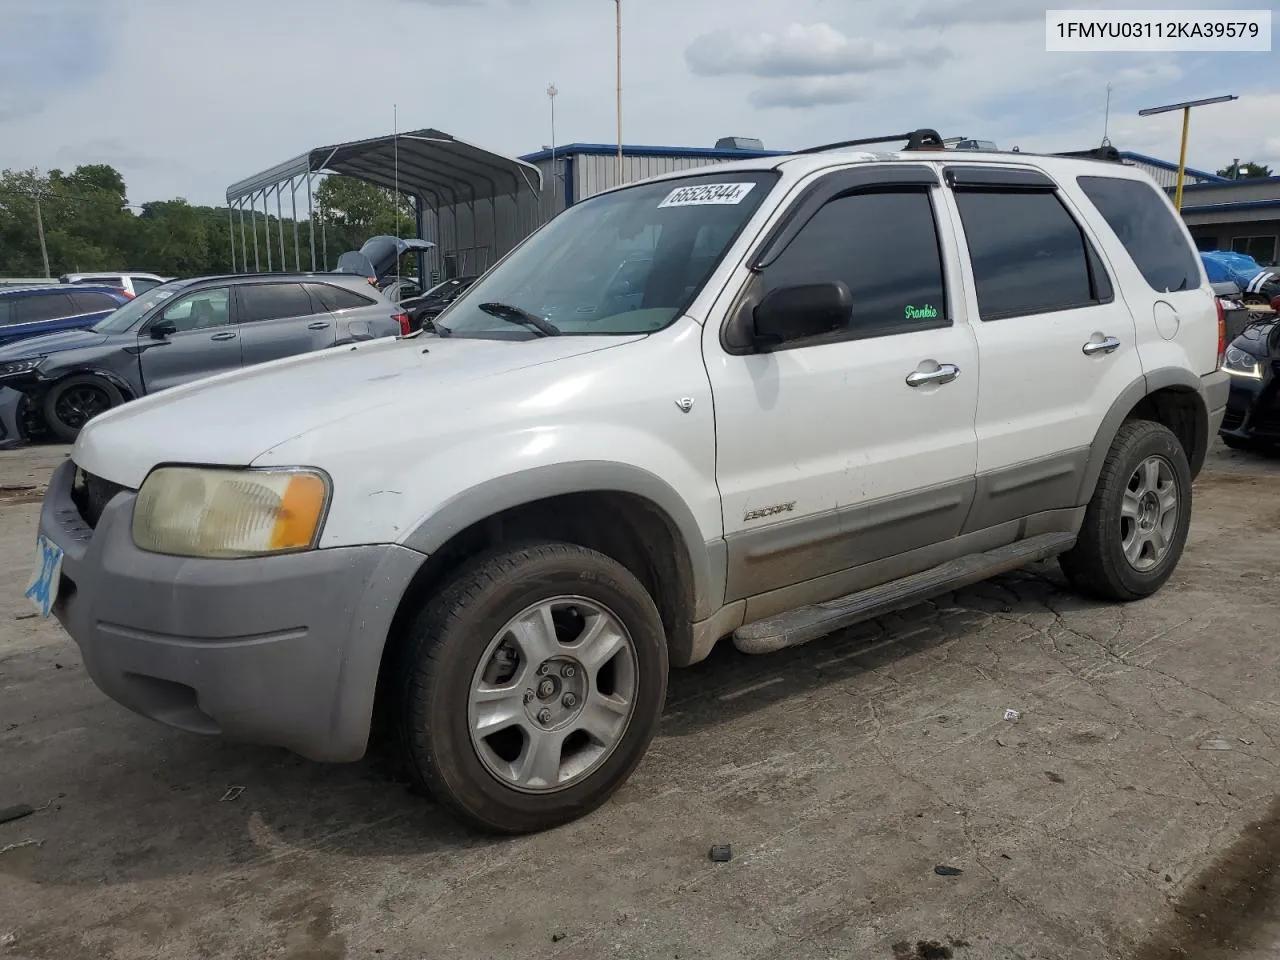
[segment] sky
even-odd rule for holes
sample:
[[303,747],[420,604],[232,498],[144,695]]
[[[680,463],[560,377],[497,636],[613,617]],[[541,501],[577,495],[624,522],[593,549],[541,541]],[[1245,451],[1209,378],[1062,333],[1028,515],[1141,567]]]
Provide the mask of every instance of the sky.
[[[610,0],[74,0],[0,0],[0,169],[110,163],[123,172],[132,203],[183,196],[193,203],[222,203],[228,184],[320,145],[391,133],[395,114],[401,130],[431,127],[511,156],[537,151],[551,139],[547,85],[556,83],[556,141],[615,143],[615,4]],[[1097,54],[1045,52],[1044,4],[1007,0],[623,0],[623,140],[628,143],[710,147],[721,136],[757,137],[776,150],[923,127],[1034,151],[1095,147],[1103,135],[1106,84],[1113,86],[1109,136],[1115,146],[1177,161],[1180,115],[1138,118],[1142,107],[1234,92],[1240,100],[1193,112],[1188,164],[1214,171],[1237,158],[1280,166],[1280,43],[1271,53]],[[1267,7],[1262,3],[1164,0],[1163,7]]]

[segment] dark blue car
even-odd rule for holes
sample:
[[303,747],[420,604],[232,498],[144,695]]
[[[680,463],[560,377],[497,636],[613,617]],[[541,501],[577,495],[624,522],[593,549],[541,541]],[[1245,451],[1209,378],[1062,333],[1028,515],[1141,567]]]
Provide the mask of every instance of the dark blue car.
[[83,284],[65,285],[0,289],[0,345],[43,334],[90,327],[130,300],[130,295],[123,289],[111,286]]

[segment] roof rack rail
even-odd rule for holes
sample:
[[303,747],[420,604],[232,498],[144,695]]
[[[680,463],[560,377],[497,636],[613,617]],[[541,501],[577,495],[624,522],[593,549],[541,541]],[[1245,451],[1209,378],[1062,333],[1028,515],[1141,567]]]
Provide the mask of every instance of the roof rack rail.
[[1072,158],[1092,159],[1113,162],[1122,162],[1119,152],[1114,146],[1106,145],[1087,150],[1062,152],[1051,154],[1054,156]]
[[820,145],[795,151],[796,154],[812,154],[850,147],[878,144],[906,140],[905,150],[940,150],[945,149],[943,140],[935,129],[922,128],[907,133],[886,136],[856,139]]

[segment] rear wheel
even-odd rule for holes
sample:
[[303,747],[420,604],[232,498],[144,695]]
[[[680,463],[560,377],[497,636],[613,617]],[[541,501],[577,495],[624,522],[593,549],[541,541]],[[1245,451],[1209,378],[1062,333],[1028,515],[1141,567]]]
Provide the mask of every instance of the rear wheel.
[[81,429],[94,417],[124,402],[124,397],[120,390],[108,381],[95,375],[86,374],[69,377],[56,383],[46,393],[43,404],[44,419],[57,439],[67,442],[74,441]]
[[667,671],[666,638],[653,600],[630,572],[607,556],[575,545],[548,543],[503,550],[475,560],[434,596],[412,625],[403,652],[399,721],[410,771],[421,786],[472,824],[499,833],[526,833],[549,828],[585,815],[609,798],[630,776],[653,738],[665,698]]
[[1189,528],[1192,503],[1190,470],[1184,450],[1175,435],[1164,425],[1149,421],[1130,421],[1121,427],[1106,458],[1075,546],[1059,558],[1061,567],[1071,582],[1082,590],[1105,600],[1130,601],[1151,595],[1167,581],[1179,561]]

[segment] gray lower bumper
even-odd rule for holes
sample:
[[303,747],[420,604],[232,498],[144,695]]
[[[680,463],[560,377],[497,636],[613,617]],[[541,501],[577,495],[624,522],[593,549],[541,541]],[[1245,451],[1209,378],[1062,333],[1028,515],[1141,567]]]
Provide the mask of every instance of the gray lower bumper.
[[400,599],[424,556],[393,544],[322,550],[283,556],[229,560],[177,558],[140,551],[131,540],[133,493],[117,494],[92,531],[83,521],[70,496],[75,466],[68,460],[55,471],[44,501],[39,530],[64,549],[63,576],[54,613],[81,649],[88,674],[107,695],[140,714],[178,728],[237,740],[281,746],[315,760],[352,761],[365,754],[381,651]]
[[1225,415],[1230,389],[1230,375],[1217,370],[1214,374],[1205,375],[1201,378],[1204,397],[1209,416],[1209,440],[1211,444],[1218,433]]

